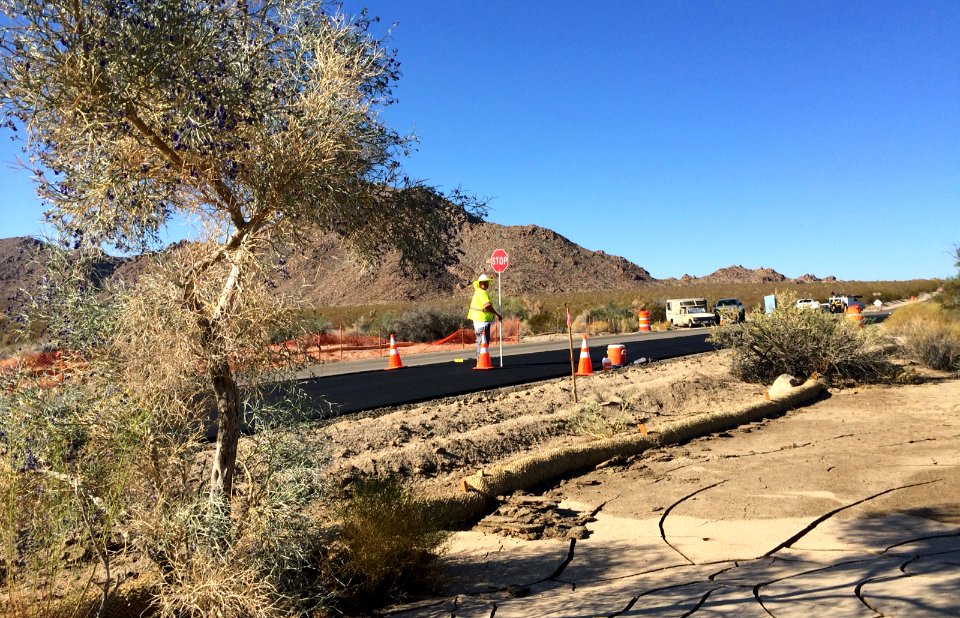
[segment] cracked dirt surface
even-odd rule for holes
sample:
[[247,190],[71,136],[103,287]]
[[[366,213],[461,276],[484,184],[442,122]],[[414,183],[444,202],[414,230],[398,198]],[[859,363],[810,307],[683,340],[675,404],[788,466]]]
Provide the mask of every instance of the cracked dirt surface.
[[832,392],[830,397],[782,416],[607,465],[580,476],[563,480],[539,492],[540,503],[553,504],[569,518],[579,517],[587,533],[526,540],[479,527],[458,533],[444,561],[448,596],[384,610],[399,616],[748,616],[784,618],[798,616],[956,616],[960,611],[960,416],[960,380],[943,378],[916,385],[859,387]]

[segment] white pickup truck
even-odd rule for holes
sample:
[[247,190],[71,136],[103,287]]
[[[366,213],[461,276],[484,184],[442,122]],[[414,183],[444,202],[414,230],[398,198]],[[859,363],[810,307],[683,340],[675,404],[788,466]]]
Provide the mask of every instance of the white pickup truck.
[[828,310],[832,313],[844,313],[846,309],[852,306],[856,306],[862,311],[864,307],[862,302],[860,300],[862,296],[854,295],[838,294],[840,295],[833,295],[828,299],[827,304]]
[[716,324],[716,316],[708,310],[707,300],[702,298],[667,299],[666,308],[666,319],[673,326],[708,326]]

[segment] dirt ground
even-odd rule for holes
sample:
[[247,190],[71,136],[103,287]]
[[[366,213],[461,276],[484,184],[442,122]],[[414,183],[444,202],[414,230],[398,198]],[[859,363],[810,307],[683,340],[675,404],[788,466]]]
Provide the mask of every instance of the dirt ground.
[[328,422],[305,436],[332,455],[327,473],[331,482],[342,486],[366,475],[393,475],[406,478],[425,492],[456,487],[461,477],[535,450],[625,433],[657,430],[657,425],[680,416],[710,411],[763,397],[764,386],[739,382],[729,375],[729,355],[721,352],[626,367],[577,378],[578,403],[574,405],[571,379],[557,379],[491,392],[466,395],[415,405],[373,411]]
[[865,616],[956,617],[960,575],[960,379],[921,371],[925,378],[912,384],[859,386],[832,390],[815,402],[783,414],[604,465],[504,499],[497,514],[487,516],[471,530],[459,531],[443,560],[444,595],[390,608],[384,614],[422,618],[562,616],[569,618],[603,616],[822,616],[860,618]]
[[[765,386],[740,382],[730,375],[730,353],[723,351],[618,368],[577,379],[578,403],[574,405],[571,379],[556,379],[491,392],[471,394],[420,404],[370,411],[329,421],[310,430],[304,437],[331,455],[325,472],[331,485],[343,487],[362,477],[392,475],[405,479],[423,495],[443,494],[457,487],[463,477],[535,451],[612,436],[645,431],[655,433],[659,425],[684,416],[726,410],[764,398]],[[559,522],[561,530],[551,530],[554,509],[530,503],[524,506],[547,526],[495,526],[499,512],[481,526],[521,538],[572,534],[565,531],[584,522]],[[857,407],[871,409],[892,405],[886,391],[897,386],[862,386],[833,390],[836,395],[856,394]],[[945,376],[908,363],[905,372],[918,380],[941,379]],[[937,396],[937,389],[920,390],[918,397]],[[507,504],[502,509],[516,515],[515,507]]]

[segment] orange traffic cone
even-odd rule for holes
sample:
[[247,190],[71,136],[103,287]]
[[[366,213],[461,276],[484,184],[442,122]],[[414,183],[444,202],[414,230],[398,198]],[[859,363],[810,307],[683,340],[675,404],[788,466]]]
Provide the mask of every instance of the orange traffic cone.
[[482,370],[486,370],[493,369],[485,335],[481,335],[481,351],[476,365],[473,369]]
[[389,361],[388,366],[385,370],[390,370],[403,368],[398,351],[394,334],[391,332],[390,339]]
[[580,376],[587,376],[593,374],[592,363],[589,350],[587,343],[587,336],[584,334],[582,341],[581,353],[580,354],[578,369],[575,375]]

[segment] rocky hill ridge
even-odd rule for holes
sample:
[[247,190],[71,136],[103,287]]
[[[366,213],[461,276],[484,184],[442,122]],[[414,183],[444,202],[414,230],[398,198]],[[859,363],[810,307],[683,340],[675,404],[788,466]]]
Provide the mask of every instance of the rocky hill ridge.
[[[622,290],[653,283],[755,283],[788,281],[785,276],[770,268],[749,269],[739,265],[723,268],[703,277],[685,275],[679,279],[655,280],[646,269],[622,257],[584,248],[552,230],[535,225],[505,226],[490,222],[471,220],[464,223],[445,269],[429,269],[430,275],[401,272],[397,253],[384,253],[378,268],[366,269],[344,249],[333,235],[324,233],[304,234],[313,241],[288,255],[283,268],[274,279],[281,292],[292,292],[299,288],[306,301],[317,306],[350,306],[396,302],[439,301],[460,298],[479,273],[493,274],[488,261],[494,249],[503,248],[512,258],[505,276],[512,296],[536,295],[573,292]],[[45,251],[42,241],[23,237],[0,239],[0,307],[8,309],[15,304],[19,289],[34,289],[43,273],[35,258]],[[102,272],[108,274],[116,270],[116,276],[133,277],[142,269],[143,257],[113,258],[106,256]],[[804,275],[794,281],[821,281],[813,275]]]

